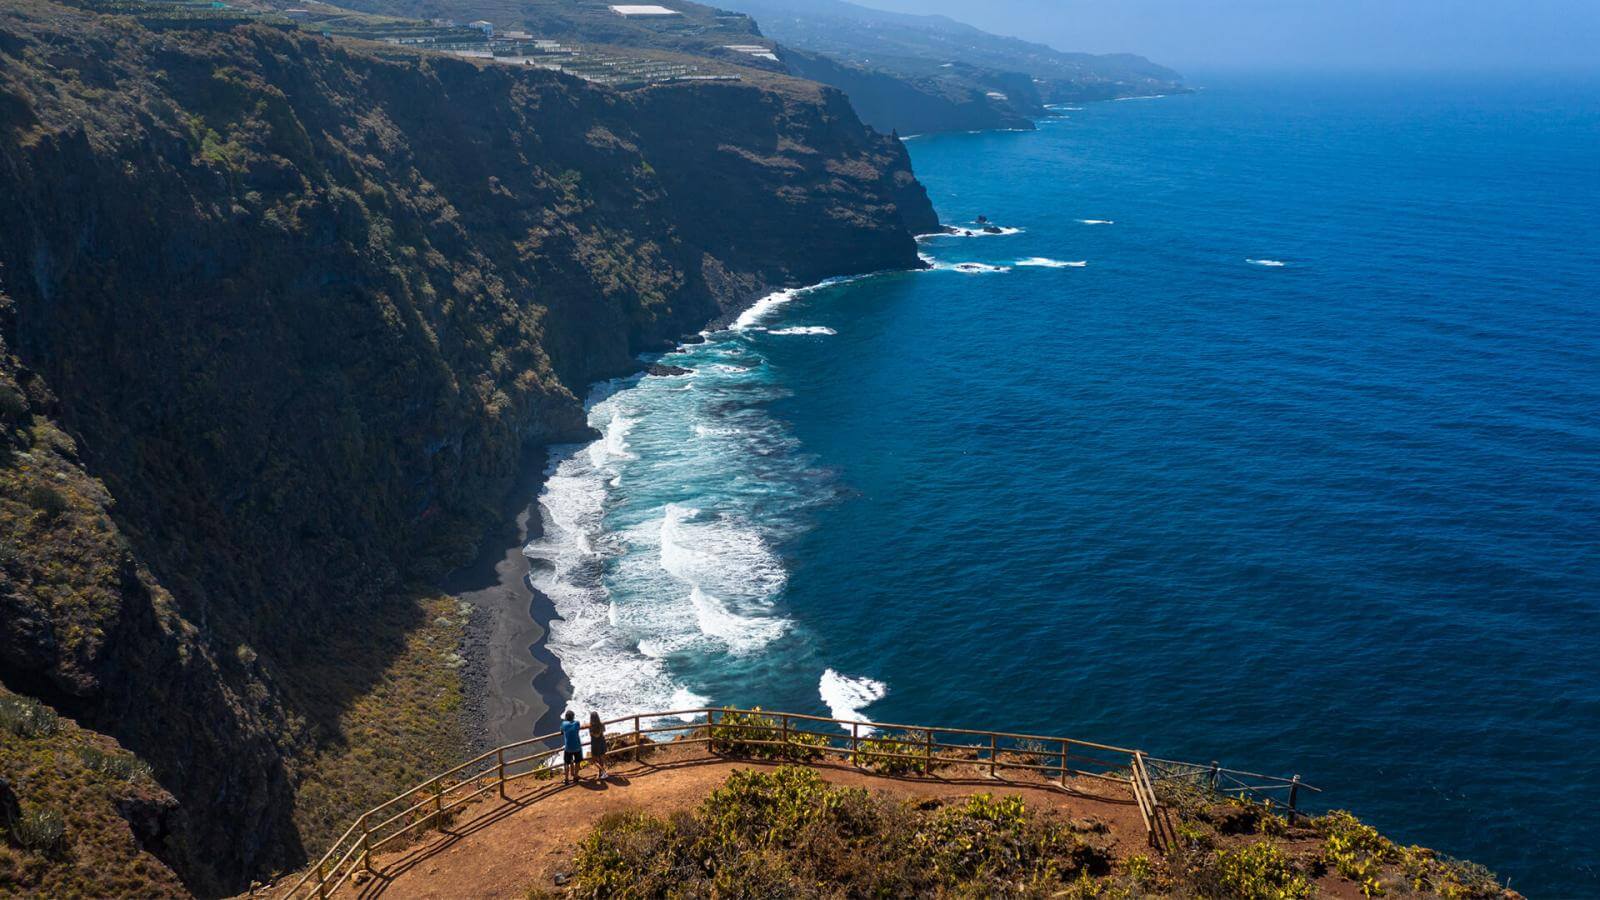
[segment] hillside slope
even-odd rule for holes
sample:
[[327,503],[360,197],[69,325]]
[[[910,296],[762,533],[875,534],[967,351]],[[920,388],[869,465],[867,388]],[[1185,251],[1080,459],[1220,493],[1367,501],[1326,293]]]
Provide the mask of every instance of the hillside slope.
[[374,631],[421,625],[410,585],[463,558],[532,447],[584,433],[580,397],[591,380],[631,368],[634,354],[693,330],[769,288],[837,274],[918,265],[912,234],[937,225],[901,147],[863,127],[841,94],[801,83],[707,83],[616,94],[555,74],[369,51],[266,25],[158,27],[41,0],[17,0],[0,13],[0,424],[7,438],[0,460],[0,679],[136,752],[179,803],[149,849],[201,894],[243,890],[250,877],[299,864],[307,851],[293,823],[296,787],[317,748],[344,742],[339,714],[375,686],[385,660],[346,652]]
[[[885,134],[1032,127],[1034,119],[1048,114],[1045,105],[1182,91],[1180,75],[1135,55],[1067,53],[1041,44],[995,35],[944,17],[891,13],[837,0],[724,0],[712,5],[675,0],[668,5],[676,15],[621,17],[606,3],[563,0],[342,0],[342,6],[368,13],[462,22],[483,18],[499,29],[526,29],[536,36],[584,44],[672,51],[691,54],[741,66],[782,71],[845,91],[863,120]],[[739,47],[769,49],[778,59],[737,51]]]
[[1178,73],[1131,54],[1068,53],[1045,45],[993,34],[943,16],[889,12],[838,0],[721,0],[721,4],[755,17],[765,35],[783,45],[790,72],[846,90],[865,121],[882,131],[917,132],[987,128],[1032,128],[1031,120],[1046,114],[1045,105],[1182,91]]

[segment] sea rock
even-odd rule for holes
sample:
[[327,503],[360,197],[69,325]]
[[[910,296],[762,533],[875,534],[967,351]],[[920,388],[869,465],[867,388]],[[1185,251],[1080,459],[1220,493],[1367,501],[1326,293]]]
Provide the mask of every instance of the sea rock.
[[673,365],[664,365],[659,363],[649,365],[646,370],[648,375],[665,377],[680,376],[691,374],[693,370]]

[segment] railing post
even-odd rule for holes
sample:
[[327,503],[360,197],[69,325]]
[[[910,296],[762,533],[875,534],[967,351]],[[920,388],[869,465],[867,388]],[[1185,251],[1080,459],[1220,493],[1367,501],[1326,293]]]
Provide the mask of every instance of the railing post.
[[930,728],[925,733],[924,774],[930,777],[932,773],[933,759],[934,731]]
[[1069,768],[1068,762],[1069,752],[1069,742],[1063,738],[1061,743],[1060,768],[1060,780],[1063,787],[1065,787],[1067,780]]
[[327,890],[325,866],[325,861],[319,861],[317,865],[317,877],[318,881],[317,888],[317,895],[320,900],[324,900],[328,897]]
[[641,745],[643,740],[640,716],[635,715],[633,723],[634,725],[634,748],[633,760],[635,764],[639,763],[641,758]]
[[506,786],[506,768],[504,751],[504,747],[499,747],[496,752],[497,756],[498,784],[498,793],[503,800],[507,799]]
[[990,762],[990,774],[991,778],[996,777],[997,751],[997,736],[991,733]]
[[1209,788],[1214,793],[1217,789],[1219,778],[1220,766],[1218,761],[1212,761],[1209,773]]
[[1297,798],[1300,785],[1300,774],[1295,774],[1291,780],[1288,798],[1288,804],[1290,812],[1289,817],[1292,823],[1297,815]]
[[859,738],[858,729],[858,723],[851,722],[851,762],[852,766],[859,767],[858,749]]
[[788,748],[790,740],[790,721],[787,713],[783,713],[781,717],[782,735],[782,743],[785,749]]
[[443,783],[442,779],[435,779],[434,784],[434,815],[433,828],[443,831],[442,808]]
[[361,853],[363,860],[363,867],[368,874],[375,874],[375,869],[372,861],[371,840],[370,842],[371,833],[367,826],[369,813],[363,813],[361,818],[362,838],[361,844],[362,848]]

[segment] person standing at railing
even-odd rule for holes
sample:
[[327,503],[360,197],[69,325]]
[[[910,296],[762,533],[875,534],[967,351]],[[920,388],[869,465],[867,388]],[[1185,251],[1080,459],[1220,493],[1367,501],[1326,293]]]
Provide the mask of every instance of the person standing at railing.
[[563,762],[564,766],[564,783],[575,783],[581,780],[579,772],[583,757],[581,727],[576,720],[574,711],[569,710],[564,713],[564,721],[560,724],[564,742]]
[[607,747],[605,725],[597,711],[592,711],[589,724],[590,748],[591,755],[598,770],[598,780],[604,781],[608,776]]

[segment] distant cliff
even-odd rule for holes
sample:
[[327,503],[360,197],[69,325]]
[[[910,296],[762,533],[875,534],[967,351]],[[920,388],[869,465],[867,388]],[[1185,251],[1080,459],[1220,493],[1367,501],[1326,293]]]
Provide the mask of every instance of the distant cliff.
[[463,558],[531,447],[582,435],[584,386],[771,288],[839,274],[919,265],[912,234],[938,224],[902,147],[862,126],[842,93],[799,82],[710,83],[614,93],[560,75],[430,57],[384,56],[263,25],[155,29],[43,0],[17,0],[0,14],[0,348],[0,679],[136,753],[176,801],[131,834],[200,893],[242,891],[251,876],[302,863],[305,849],[291,819],[303,758],[338,735],[336,715],[378,676],[344,653],[407,585]]
[[1064,52],[1046,45],[994,34],[943,16],[890,12],[840,0],[720,0],[723,4],[755,17],[764,35],[782,45],[781,55],[790,72],[845,90],[865,121],[884,132],[896,130],[902,134],[1001,128],[1033,128],[1033,120],[1047,114],[1045,105],[1185,91],[1178,73],[1133,54],[1095,54]]
[[844,90],[863,121],[882,132],[907,135],[947,131],[968,131],[1002,129],[1034,129],[1033,116],[1046,114],[1026,76],[1017,76],[1026,94],[1019,93],[1017,102],[995,100],[983,86],[931,79],[919,82],[892,73],[844,64],[824,55],[782,47],[779,56],[793,74]]

